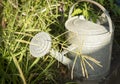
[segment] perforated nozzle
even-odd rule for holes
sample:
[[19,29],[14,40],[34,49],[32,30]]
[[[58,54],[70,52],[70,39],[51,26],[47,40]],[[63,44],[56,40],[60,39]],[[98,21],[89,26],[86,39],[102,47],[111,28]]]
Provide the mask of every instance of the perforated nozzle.
[[33,55],[31,56],[38,57],[42,57],[46,55],[50,50],[51,46],[51,38],[49,34],[45,32],[41,32],[37,34],[32,38],[32,39],[30,43],[29,49],[30,47],[30,53]]

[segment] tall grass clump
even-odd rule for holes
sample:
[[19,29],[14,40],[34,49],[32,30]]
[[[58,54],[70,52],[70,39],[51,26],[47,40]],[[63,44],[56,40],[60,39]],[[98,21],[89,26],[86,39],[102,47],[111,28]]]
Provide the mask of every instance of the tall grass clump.
[[[71,4],[71,2],[66,2],[63,0],[62,2],[54,0],[34,0],[36,1],[30,0],[3,0],[2,2],[3,10],[1,14],[2,18],[0,30],[0,84],[48,84],[53,84],[57,83],[55,79],[58,79],[59,76],[54,73],[58,73],[59,70],[57,69],[56,60],[49,55],[44,56],[46,57],[40,58],[35,58],[30,55],[29,48],[29,44],[32,37],[37,33],[42,31],[50,33],[53,40],[53,48],[56,49],[61,49],[58,47],[62,46],[59,44],[65,42],[63,41],[64,37],[62,37],[62,33],[64,33],[64,27],[65,15],[62,13],[66,10],[62,8],[65,3]],[[68,6],[67,4],[66,9]]]

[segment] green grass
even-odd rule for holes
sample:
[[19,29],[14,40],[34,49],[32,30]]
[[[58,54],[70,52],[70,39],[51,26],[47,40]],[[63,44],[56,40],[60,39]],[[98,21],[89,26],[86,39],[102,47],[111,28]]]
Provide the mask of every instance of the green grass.
[[[65,76],[68,75],[67,71],[68,71],[66,67],[59,63],[53,58],[49,54],[42,58],[36,58],[32,57],[29,51],[29,45],[30,41],[35,34],[42,31],[47,32],[51,35],[52,39],[52,48],[56,49],[60,51],[62,50],[65,45],[66,47],[66,42],[65,35],[67,32],[64,26],[65,21],[66,21],[69,9],[74,2],[74,0],[69,1],[63,0],[13,0],[3,0],[0,5],[0,12],[1,12],[0,16],[0,20],[2,24],[0,26],[0,84],[57,84],[62,81],[66,81],[68,82],[70,77]],[[64,6],[62,11],[60,8],[61,7]],[[72,84],[72,81],[71,83],[65,83],[68,84]],[[64,78],[63,76],[62,74],[64,74]]]
[[[61,74],[57,75],[59,71],[60,67],[58,67],[58,62],[53,58],[49,55],[44,56],[46,57],[40,58],[36,58],[32,57],[29,51],[29,44],[32,37],[37,33],[42,31],[50,33],[53,40],[53,44],[52,44],[54,49],[61,49],[57,46],[64,42],[63,40],[64,38],[62,34],[63,33],[65,32],[64,24],[65,18],[66,20],[67,15],[63,15],[62,11],[59,11],[59,7],[60,7],[62,3],[65,4],[71,4],[71,2],[51,0],[52,1],[46,0],[41,1],[39,0],[34,1],[32,0],[19,0],[19,2],[16,0],[6,0],[2,1],[3,8],[4,7],[1,15],[2,17],[2,24],[0,30],[0,56],[0,84],[40,84],[56,84],[60,80],[56,81],[55,79],[61,79],[59,78]],[[66,11],[69,5],[66,5],[64,11]]]

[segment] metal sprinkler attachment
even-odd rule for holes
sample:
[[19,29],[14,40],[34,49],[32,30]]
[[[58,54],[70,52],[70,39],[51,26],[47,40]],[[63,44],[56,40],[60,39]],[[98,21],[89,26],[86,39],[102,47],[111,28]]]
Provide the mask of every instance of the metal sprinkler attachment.
[[49,52],[51,48],[51,39],[49,35],[50,34],[48,34],[44,32],[39,32],[41,33],[36,34],[32,39],[30,43],[29,49],[30,47],[30,54],[31,52],[32,56],[37,57],[42,57],[46,55],[48,52],[49,54]]

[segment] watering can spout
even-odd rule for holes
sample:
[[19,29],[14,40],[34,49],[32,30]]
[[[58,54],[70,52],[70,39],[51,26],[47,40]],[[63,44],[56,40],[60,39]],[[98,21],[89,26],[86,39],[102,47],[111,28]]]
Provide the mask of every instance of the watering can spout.
[[67,48],[65,49],[67,50],[64,50],[61,52],[56,51],[52,49],[50,52],[53,57],[63,64],[67,66],[71,66],[73,64],[73,60],[72,60],[65,56],[64,55],[71,51],[75,50],[77,47],[77,46],[73,44],[71,45]]
[[61,52],[56,51],[58,50],[51,49],[51,38],[49,34],[45,32],[41,32],[37,34],[36,34],[32,39],[30,43],[30,54],[31,52],[32,56],[37,57],[42,57],[46,55],[48,53],[50,53],[50,55],[63,64],[67,66],[70,66],[70,69],[73,63],[73,60],[70,59],[65,56],[65,54],[66,54],[71,51],[75,50],[77,47],[77,46],[73,44],[71,45],[67,48]]
[[52,56],[60,62],[65,65],[68,66],[73,63],[72,60],[71,60],[67,57],[65,56],[61,53],[52,49],[50,53],[51,53],[51,57]]

